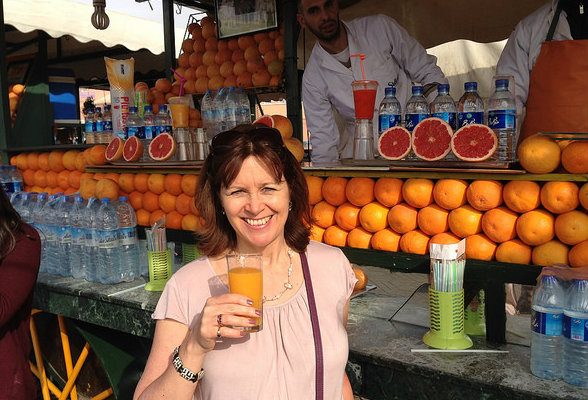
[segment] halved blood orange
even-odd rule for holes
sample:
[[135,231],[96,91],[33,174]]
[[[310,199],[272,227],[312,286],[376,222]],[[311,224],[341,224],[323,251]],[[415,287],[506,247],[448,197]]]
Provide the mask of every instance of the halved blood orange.
[[120,160],[123,156],[124,140],[118,137],[114,137],[109,143],[105,150],[105,157],[107,161],[111,162]]
[[442,159],[448,154],[451,149],[451,140],[453,131],[449,124],[439,118],[431,117],[423,120],[416,125],[412,133],[412,148],[415,154],[421,159],[428,161],[434,161]]
[[380,136],[378,142],[378,149],[381,156],[389,160],[399,160],[405,157],[411,151],[411,136],[408,130],[399,126],[395,126],[384,131]]
[[451,141],[451,148],[456,157],[464,161],[483,161],[491,157],[496,151],[498,143],[496,134],[488,126],[480,124],[470,124],[462,127],[453,134]]
[[131,136],[125,141],[123,149],[123,157],[125,161],[131,162],[138,161],[142,157],[143,151],[143,145],[139,138],[135,136]]
[[176,148],[176,143],[174,139],[170,134],[166,133],[161,133],[152,140],[149,145],[148,152],[150,157],[155,161],[163,161],[167,160],[175,154]]
[[253,124],[259,124],[267,126],[273,128],[275,127],[275,122],[272,116],[270,115],[263,115],[255,120],[254,122],[253,120]]

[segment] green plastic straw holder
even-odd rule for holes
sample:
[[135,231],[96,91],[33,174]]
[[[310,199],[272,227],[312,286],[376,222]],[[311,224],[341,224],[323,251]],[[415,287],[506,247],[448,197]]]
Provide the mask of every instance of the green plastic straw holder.
[[149,281],[145,286],[145,290],[150,291],[162,291],[164,288],[166,283],[172,274],[172,253],[170,249],[158,252],[154,251],[148,251],[149,277]]
[[464,293],[463,289],[458,292],[439,292],[429,287],[430,325],[430,331],[425,334],[423,338],[424,343],[431,347],[441,349],[466,349],[472,346],[472,341],[464,332]]
[[485,297],[484,290],[480,290],[474,300],[478,303],[477,308],[472,306],[472,304],[468,305],[465,310],[464,315],[464,329],[466,334],[476,336],[483,336],[486,334],[485,313]]
[[190,244],[182,243],[182,264],[186,264],[197,259],[200,255],[195,244]]

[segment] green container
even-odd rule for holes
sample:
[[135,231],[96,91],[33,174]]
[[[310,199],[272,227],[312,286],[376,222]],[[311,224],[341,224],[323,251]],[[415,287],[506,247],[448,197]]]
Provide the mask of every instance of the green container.
[[195,244],[190,244],[182,243],[182,260],[183,264],[186,264],[197,259],[200,255],[200,254]]
[[476,336],[483,336],[486,334],[485,315],[485,297],[484,290],[480,290],[473,300],[474,306],[470,303],[464,313],[464,328],[466,334]]
[[162,291],[164,288],[166,283],[172,274],[172,253],[170,249],[158,252],[148,251],[149,275],[149,281],[145,286],[145,290],[152,291]]
[[423,339],[424,343],[431,347],[439,349],[447,349],[460,350],[469,348],[473,345],[472,341],[464,332],[464,293],[463,289],[458,292],[439,292],[429,287],[430,323],[430,330],[424,335]]

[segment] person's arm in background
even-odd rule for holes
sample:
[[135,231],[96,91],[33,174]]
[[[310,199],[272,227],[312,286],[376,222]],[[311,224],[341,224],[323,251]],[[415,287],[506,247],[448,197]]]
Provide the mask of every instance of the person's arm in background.
[[312,70],[305,72],[302,85],[302,99],[304,108],[307,127],[310,134],[310,140],[312,147],[311,160],[314,162],[330,162],[337,161],[339,157],[337,147],[339,143],[339,132],[335,121],[331,104],[326,94],[326,90],[320,89],[315,82],[321,77],[306,76],[313,74]]
[[4,259],[0,261],[0,328],[4,327],[15,315],[19,313],[33,291],[37,278],[40,261],[41,244],[40,239],[36,231],[28,227],[27,232],[28,236],[23,233],[17,234],[17,241],[15,247]]

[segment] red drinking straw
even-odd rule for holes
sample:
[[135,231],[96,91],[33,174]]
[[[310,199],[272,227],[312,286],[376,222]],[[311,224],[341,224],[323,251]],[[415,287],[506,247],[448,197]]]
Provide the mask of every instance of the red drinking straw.
[[179,96],[183,96],[184,94],[184,85],[187,80],[186,78],[178,73],[172,68],[169,69],[180,79],[180,83],[179,85],[180,87],[179,92]]
[[360,66],[363,80],[366,80],[366,77],[364,69],[363,62],[364,61],[366,57],[365,54],[361,53],[355,53],[357,54],[352,54],[351,57],[359,57],[360,62]]

